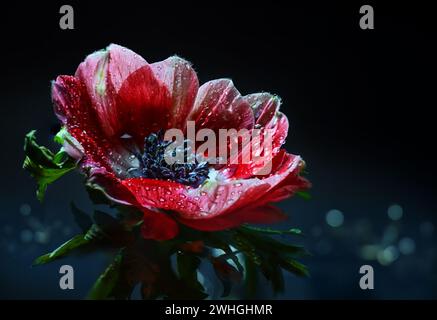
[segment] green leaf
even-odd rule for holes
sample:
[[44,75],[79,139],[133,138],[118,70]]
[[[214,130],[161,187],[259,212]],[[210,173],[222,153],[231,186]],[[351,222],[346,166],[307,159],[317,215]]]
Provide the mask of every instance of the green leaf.
[[284,291],[284,282],[283,273],[281,267],[276,262],[271,260],[263,264],[262,268],[261,269],[265,277],[271,282],[272,288],[274,293],[280,293]]
[[250,258],[245,255],[244,257],[245,265],[245,286],[246,298],[251,299],[255,298],[257,289],[258,279],[258,274],[257,267]]
[[95,185],[90,183],[86,183],[86,188],[89,197],[92,202],[97,205],[101,204],[110,205],[112,204],[112,202],[105,194],[101,188],[99,188]]
[[292,235],[302,235],[302,231],[300,229],[294,228],[286,230],[277,230],[269,228],[264,228],[256,227],[248,225],[244,225],[239,228],[243,228],[252,231],[266,234],[279,235],[289,234]]
[[67,255],[73,251],[89,243],[89,240],[85,238],[84,234],[79,234],[74,237],[66,242],[50,253],[41,256],[34,260],[33,265],[39,265],[48,263],[63,257]]
[[257,248],[249,240],[237,233],[235,233],[232,238],[231,241],[232,241],[232,245],[245,254],[247,258],[251,260],[255,265],[261,265],[262,262],[261,257],[257,251]]
[[272,238],[259,233],[250,229],[244,228],[239,228],[237,231],[245,240],[252,244],[252,246],[256,248],[256,250],[267,252],[271,252],[279,254],[292,254],[297,256],[308,255],[304,247],[291,244],[279,241]]
[[54,141],[57,143],[61,145],[63,145],[65,141],[71,139],[71,136],[65,127],[62,127],[56,135],[55,134]]
[[99,277],[91,289],[87,297],[87,299],[93,300],[97,300],[106,299],[110,298],[119,278],[122,260],[122,255],[121,250],[116,256],[113,261]]
[[22,167],[29,172],[36,180],[38,184],[37,195],[38,199],[42,202],[47,186],[55,181],[68,172],[74,169],[76,166],[74,159],[70,158],[62,148],[55,154],[45,147],[37,144],[36,139],[36,131],[32,130],[26,136],[24,145],[25,159]]
[[309,192],[303,191],[298,191],[295,193],[298,197],[299,196],[306,200],[311,200],[312,198],[311,194],[307,193]]
[[281,267],[290,272],[296,275],[304,277],[309,277],[309,272],[306,266],[297,261],[293,259],[284,259],[280,261],[280,263]]
[[137,226],[141,225],[143,221],[143,212],[137,208],[133,206],[116,205],[115,207],[117,211],[117,216],[120,221],[125,228],[127,230],[131,230]]
[[[253,269],[260,268],[266,279],[270,282],[275,293],[284,291],[284,283],[282,271],[285,270],[293,273],[299,276],[308,276],[308,272],[305,266],[294,260],[294,257],[308,254],[303,247],[279,241],[269,236],[271,234],[283,234],[274,230],[244,226],[234,230],[231,240],[233,246],[244,253],[247,266]],[[300,234],[295,228],[287,231],[294,234]],[[246,272],[246,282],[247,278],[248,274]]]
[[101,234],[108,242],[110,244],[117,247],[123,247],[132,244],[134,241],[134,234],[128,231],[126,227],[122,223],[122,222],[109,214],[98,210],[94,210],[93,219]]

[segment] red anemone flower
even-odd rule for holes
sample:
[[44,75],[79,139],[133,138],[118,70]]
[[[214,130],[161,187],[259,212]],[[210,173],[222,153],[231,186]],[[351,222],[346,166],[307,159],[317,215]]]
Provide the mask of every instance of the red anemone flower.
[[[178,234],[178,222],[199,230],[211,231],[227,229],[246,223],[270,223],[278,221],[286,217],[280,210],[271,205],[309,187],[308,181],[298,175],[305,164],[299,156],[286,153],[281,147],[288,133],[288,121],[286,116],[279,111],[280,99],[268,93],[259,93],[241,96],[229,78],[210,81],[199,87],[197,76],[190,63],[176,56],[151,64],[129,49],[116,45],[110,45],[107,49],[90,54],[79,66],[74,76],[60,75],[52,84],[52,97],[56,114],[70,135],[64,146],[68,153],[77,160],[89,183],[103,191],[108,198],[118,203],[135,206],[144,212],[143,237],[159,240],[171,239]],[[217,166],[199,164],[174,172],[166,168],[160,169],[152,155],[148,154],[150,148],[156,151],[160,144],[164,143],[157,132],[171,128],[185,129],[188,120],[194,121],[197,129],[207,128],[217,131],[221,129],[270,129],[273,134],[271,161],[272,165],[271,173],[263,176],[254,174],[265,164],[255,160],[249,164]]]

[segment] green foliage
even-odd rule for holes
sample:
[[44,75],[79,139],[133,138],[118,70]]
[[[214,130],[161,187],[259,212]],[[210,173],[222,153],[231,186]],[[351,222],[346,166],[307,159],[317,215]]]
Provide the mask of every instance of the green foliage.
[[[244,280],[246,296],[252,299],[256,294],[259,274],[263,275],[271,284],[272,289],[276,293],[284,291],[283,270],[287,271],[299,276],[308,276],[308,269],[296,259],[307,254],[304,248],[273,238],[273,236],[302,235],[299,229],[277,230],[266,228],[261,228],[245,225],[235,229],[216,232],[202,232],[182,226],[180,235],[175,239],[160,242],[142,239],[139,230],[140,213],[136,209],[122,206],[116,207],[117,213],[116,217],[101,211],[95,211],[92,216],[72,205],[72,211],[76,221],[84,232],[68,241],[52,252],[35,259],[34,265],[47,263],[73,253],[79,253],[85,248],[112,248],[120,250],[114,260],[97,280],[90,292],[88,299],[128,299],[135,285],[141,285],[141,292],[144,299],[160,298],[169,299],[205,299],[207,295],[198,277],[202,261],[211,264],[218,279],[223,285],[223,298],[230,294],[233,286],[239,284]],[[170,260],[172,255],[176,255],[176,271],[172,268]],[[218,255],[212,249],[221,249],[223,253]]]
[[248,225],[244,225],[239,228],[246,229],[252,231],[266,234],[277,235],[287,235],[285,234],[294,235],[302,235],[302,231],[300,229],[294,228],[286,230],[279,230],[268,228],[261,228]]
[[113,261],[105,270],[99,277],[93,286],[88,294],[87,299],[94,300],[98,300],[107,299],[114,295],[113,291],[116,286],[119,279],[122,262],[123,257],[120,251],[116,256]]
[[312,197],[311,194],[305,191],[300,191],[296,192],[296,195],[301,197],[302,198],[306,200],[311,200]]
[[246,261],[246,267],[250,267],[250,278],[246,280],[253,291],[247,292],[249,296],[254,295],[256,288],[256,273],[260,271],[270,283],[274,292],[279,293],[284,290],[284,282],[282,270],[285,270],[299,276],[308,276],[308,272],[307,268],[295,259],[308,254],[303,247],[294,245],[280,241],[264,234],[296,234],[295,229],[284,231],[276,231],[269,229],[263,229],[245,226],[243,226],[232,231],[232,244],[239,250],[244,253]]
[[86,238],[83,234],[79,234],[74,237],[63,244],[53,251],[49,253],[39,257],[33,261],[33,265],[39,265],[48,263],[63,257],[69,254],[75,250],[82,247],[90,242],[90,240]]
[[68,155],[62,148],[55,154],[45,147],[37,144],[36,139],[36,131],[32,130],[26,136],[24,145],[25,159],[22,167],[29,172],[36,180],[38,184],[37,192],[37,196],[40,201],[42,201],[48,185],[52,183],[76,167],[75,161],[71,158]]

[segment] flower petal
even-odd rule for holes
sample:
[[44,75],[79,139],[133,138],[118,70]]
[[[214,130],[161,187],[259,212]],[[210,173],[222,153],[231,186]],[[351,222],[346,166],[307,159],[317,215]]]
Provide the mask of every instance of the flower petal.
[[122,129],[117,118],[117,109],[115,105],[116,94],[120,89],[127,78],[137,70],[144,66],[148,65],[144,59],[132,51],[120,46],[112,44],[104,50],[98,51],[90,55],[81,63],[76,71],[75,76],[83,82],[91,99],[94,108],[96,109],[100,124],[106,135],[110,137],[118,135]]
[[52,98],[56,115],[66,127],[73,140],[67,139],[66,151],[77,160],[81,159],[80,163],[83,168],[96,167],[102,167],[109,171],[113,171],[117,173],[122,173],[132,166],[132,161],[129,157],[129,153],[119,140],[108,139],[101,128],[98,117],[95,110],[92,105],[85,87],[82,82],[78,78],[71,76],[59,76],[52,84]]
[[85,165],[92,163],[110,170],[111,166],[105,150],[111,147],[104,143],[105,139],[103,134],[100,130],[96,116],[91,106],[88,96],[84,87],[80,80],[71,76],[59,76],[52,84],[52,97],[55,113],[62,123],[66,126],[68,131],[76,141],[71,142],[78,145],[72,145],[71,151],[74,151],[74,157],[78,156],[77,152],[83,152],[84,158],[81,164]]
[[[265,169],[276,155],[281,151],[281,147],[284,142],[288,132],[289,125],[287,117],[281,112],[276,112],[272,119],[268,121],[267,126],[261,129],[261,135],[264,134],[265,130],[270,130],[272,142],[271,148],[270,152],[264,153],[262,158],[255,159],[248,163],[240,163],[236,168],[233,175],[234,179],[242,179],[252,177],[264,173]],[[265,147],[263,144],[258,145],[260,148]],[[253,142],[250,146],[254,147]],[[264,118],[265,121],[268,118]]]
[[87,183],[92,188],[99,190],[104,193],[107,198],[114,202],[126,205],[133,205],[137,207],[142,208],[143,206],[138,203],[135,197],[126,186],[121,183],[121,180],[116,177],[114,173],[102,168],[95,167],[90,169],[88,175],[89,177]]
[[267,93],[256,93],[254,94],[250,94],[243,97],[248,103],[251,107],[253,111],[255,119],[255,126],[264,127],[268,128],[269,124],[272,120],[276,113],[279,109],[281,102],[280,97]]
[[168,127],[185,129],[185,128],[188,115],[193,107],[194,102],[199,86],[199,84],[196,73],[189,62],[177,56],[173,56],[163,61],[151,64],[151,67],[155,75],[155,77],[165,85],[170,93],[172,102],[170,117]]
[[196,200],[189,197],[187,191],[188,191],[187,186],[171,181],[160,180],[141,178],[130,178],[122,181],[122,184],[135,196],[138,203],[144,207],[161,209],[179,212],[183,212],[188,215],[191,212],[198,212],[200,209],[199,205]]
[[138,202],[143,206],[173,211],[184,221],[187,219],[204,220],[208,220],[220,216],[229,216],[231,220],[239,221],[232,215],[239,215],[246,208],[253,208],[254,204],[259,205],[264,205],[268,201],[259,202],[258,199],[264,199],[265,195],[276,188],[284,179],[300,170],[299,164],[301,163],[300,157],[291,155],[287,155],[285,160],[282,159],[280,164],[276,169],[278,172],[262,179],[257,178],[237,180],[221,179],[220,178],[212,179],[210,173],[210,179],[205,182],[201,187],[194,189],[171,181],[167,181],[139,178],[135,178],[127,179],[121,182],[135,195]]
[[218,132],[219,129],[252,129],[254,125],[254,118],[253,113],[248,103],[243,99],[231,80],[227,79],[220,79],[207,82],[200,87],[195,101],[193,110],[188,119],[196,121],[196,129],[208,128]]
[[116,101],[116,119],[120,125],[119,135],[126,134],[133,136],[139,145],[142,145],[146,136],[153,132],[168,128],[168,124],[171,114],[172,99],[166,86],[155,78],[152,68],[148,65],[142,67],[131,74],[126,78],[117,94]]
[[144,210],[143,223],[141,227],[141,232],[142,236],[146,239],[151,239],[159,241],[163,241],[172,239],[179,233],[179,228],[175,220],[171,218],[166,214],[149,210]]

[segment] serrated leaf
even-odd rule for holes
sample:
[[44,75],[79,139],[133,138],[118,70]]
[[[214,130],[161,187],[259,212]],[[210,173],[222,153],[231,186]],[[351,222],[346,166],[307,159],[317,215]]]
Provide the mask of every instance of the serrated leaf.
[[36,180],[38,184],[37,195],[38,199],[42,202],[47,186],[55,181],[65,174],[77,167],[75,161],[67,155],[65,151],[61,148],[59,152],[55,154],[45,147],[38,145],[36,141],[36,131],[32,130],[26,136],[24,145],[25,159],[22,167],[29,172]]
[[49,253],[39,257],[33,261],[33,265],[39,265],[54,261],[67,255],[73,251],[89,243],[89,239],[88,241],[83,234],[79,234],[74,237],[63,244],[53,251]]

